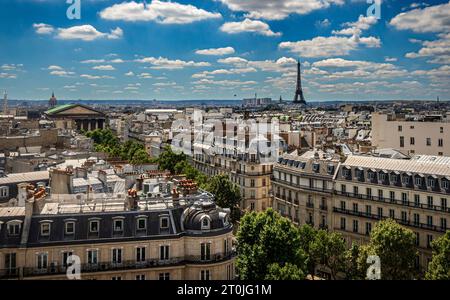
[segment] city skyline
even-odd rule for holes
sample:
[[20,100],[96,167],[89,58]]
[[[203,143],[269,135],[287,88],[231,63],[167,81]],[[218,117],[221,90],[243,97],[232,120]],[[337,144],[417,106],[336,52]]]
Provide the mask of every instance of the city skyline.
[[354,100],[435,99],[439,96],[443,101],[450,90],[450,28],[448,24],[450,1],[430,1],[423,3],[412,1],[382,1],[380,20],[365,14],[370,4],[357,0],[333,0],[279,1],[275,7],[271,1],[206,0],[198,1],[149,1],[145,4],[140,1],[81,0],[81,20],[69,20],[65,13],[70,4],[54,0],[6,0],[0,13],[0,42],[4,47],[0,48],[0,90],[6,89],[10,99],[48,99],[53,91],[59,99],[132,100],[239,99],[251,97],[256,93],[260,96],[292,101],[295,92],[297,59],[302,63],[302,83],[307,101]]

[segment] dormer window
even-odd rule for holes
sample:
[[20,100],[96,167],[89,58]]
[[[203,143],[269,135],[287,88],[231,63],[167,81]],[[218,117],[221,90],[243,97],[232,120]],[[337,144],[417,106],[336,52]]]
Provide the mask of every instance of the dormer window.
[[415,176],[415,185],[417,186],[421,186],[422,184],[422,177],[417,176],[416,178]]
[[383,182],[386,180],[386,174],[384,172],[380,172],[379,175],[379,179],[382,183]]
[[16,236],[20,235],[21,225],[22,221],[11,221],[7,223],[7,227],[8,235],[11,236]]
[[435,188],[435,179],[431,177],[429,178],[428,179],[428,187],[433,188]]
[[371,182],[372,181],[375,179],[375,173],[373,171],[369,171],[368,174],[368,178]]
[[397,175],[396,174],[392,174],[391,173],[390,178],[391,183],[396,184],[397,182]]
[[44,237],[49,236],[50,234],[51,225],[50,222],[45,222],[40,224],[40,235]]
[[99,228],[100,222],[99,220],[93,220],[89,222],[89,232],[92,233],[97,233],[99,232]]
[[209,230],[210,228],[210,224],[211,222],[209,216],[203,216],[201,219],[201,229],[204,230]]
[[75,232],[75,222],[73,221],[69,221],[65,222],[65,234],[68,235],[73,235]]
[[163,217],[161,218],[160,219],[160,229],[168,229],[169,227],[169,218],[167,217]]
[[449,179],[448,181],[445,177],[443,180],[442,178],[442,188],[447,189],[449,188]]
[[335,165],[328,165],[327,168],[327,172],[329,175],[333,175],[335,167],[333,166]]
[[319,172],[320,168],[320,164],[318,163],[314,163],[312,167],[313,167],[313,171],[317,173]]
[[347,178],[350,177],[350,170],[346,168],[343,168],[343,172],[342,170],[343,174],[343,177]]
[[146,230],[147,228],[147,218],[145,217],[140,217],[138,218],[137,219],[136,228],[138,231],[142,230]]
[[410,176],[408,175],[404,175],[403,178],[403,184],[408,185],[410,184]]
[[124,224],[122,219],[115,219],[113,222],[113,226],[114,232],[123,232]]

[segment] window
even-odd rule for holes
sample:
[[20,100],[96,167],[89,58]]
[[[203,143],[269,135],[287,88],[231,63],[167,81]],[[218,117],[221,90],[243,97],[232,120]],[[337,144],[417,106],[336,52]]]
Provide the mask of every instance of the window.
[[395,210],[393,209],[389,209],[389,216],[391,219],[395,219]]
[[422,185],[422,177],[416,176],[415,179],[415,185],[420,186]]
[[366,205],[366,213],[367,215],[371,215],[371,206],[370,205]]
[[145,262],[146,260],[146,248],[144,247],[136,247],[136,262]]
[[37,269],[41,270],[43,269],[47,269],[48,265],[48,253],[41,253],[37,254]]
[[49,236],[50,234],[50,230],[51,224],[49,223],[43,223],[40,225],[41,229],[40,227],[41,231],[40,229],[41,236]]
[[147,226],[147,219],[145,218],[138,218],[137,221],[137,228],[135,228],[139,231],[142,230],[146,230]]
[[404,139],[405,141],[404,136],[400,136],[400,147],[403,148],[405,144]]
[[346,210],[346,202],[345,201],[342,201],[340,202],[341,210]]
[[403,184],[408,185],[410,184],[410,176],[406,175],[405,174],[402,178],[403,180]]
[[167,217],[163,217],[161,218],[160,219],[160,229],[168,229],[169,227],[169,218]]
[[345,194],[346,192],[346,185],[342,184],[344,185],[341,185],[341,192]]
[[359,223],[358,220],[353,220],[353,232],[357,233],[358,231],[358,227]]
[[211,259],[211,243],[201,243],[201,259],[202,261],[206,261]]
[[169,259],[170,249],[169,245],[161,245],[160,248],[160,260],[167,260]]
[[447,228],[447,219],[445,218],[441,218],[440,221],[441,225],[441,229],[444,230],[448,229]]
[[433,196],[427,196],[427,207],[430,209],[432,209],[434,204],[433,201],[434,203],[433,198]]
[[358,203],[353,203],[353,211],[354,213],[358,213]]
[[264,177],[262,180],[262,186],[266,186],[266,180]]
[[378,196],[380,200],[384,200],[384,190],[378,190]]
[[415,242],[416,246],[419,246],[420,244],[420,237],[419,233],[415,232],[415,238],[416,236]]
[[313,166],[313,171],[317,173],[320,171],[320,164],[316,163],[313,163],[313,164],[312,168]]
[[114,281],[118,281],[122,280],[122,277],[121,276],[114,276],[110,279]]
[[146,280],[146,278],[145,274],[139,274],[141,275],[136,275],[136,280]]
[[371,232],[372,228],[372,224],[370,222],[366,222],[366,233],[368,236]]
[[402,132],[402,128],[403,129],[401,125],[399,125],[398,128],[398,132]]
[[250,181],[250,187],[255,187],[255,181],[256,180],[252,179]]
[[209,230],[210,228],[210,220],[208,216],[203,216],[201,220],[201,229],[204,230]]
[[447,189],[449,188],[449,181],[447,179],[443,179],[442,182],[442,188]]
[[113,222],[113,231],[116,232],[123,232],[123,220],[121,219],[115,219]]
[[438,147],[443,147],[443,139],[441,138],[439,139],[438,140]]
[[441,198],[441,209],[443,210],[447,210],[447,199],[445,198]]
[[354,196],[357,196],[358,198],[359,194],[359,190],[357,186],[354,186],[353,189]]
[[69,257],[73,255],[72,251],[64,251],[62,254],[62,266],[65,268],[67,268],[69,264],[73,264],[72,263],[68,263],[67,261]]
[[223,252],[226,256],[228,254],[229,250],[229,244],[228,239],[224,239],[223,244]]
[[11,236],[18,236],[20,234],[21,224],[18,222],[12,222],[7,224],[8,235]]
[[415,138],[414,137],[410,137],[410,145],[415,145]]
[[381,218],[383,217],[383,208],[382,207],[378,207],[377,209],[378,217]]
[[341,217],[340,222],[340,229],[342,230],[346,230],[346,219],[343,217]]
[[8,253],[6,254],[5,255],[5,269],[6,269],[8,274],[16,274],[16,253]]
[[65,223],[65,234],[68,235],[73,235],[75,232],[75,222],[71,221]]
[[433,236],[431,235],[427,235],[427,247],[430,248],[431,248],[431,244],[433,240]]
[[159,280],[170,280],[170,273],[159,273]]
[[440,127],[440,133],[444,133],[444,128],[442,127]]
[[433,216],[427,216],[427,226],[431,227],[432,225],[433,227]]
[[421,206],[420,205],[420,195],[416,194],[414,196],[414,205],[417,207]]
[[92,233],[98,233],[99,231],[99,222],[98,220],[94,220],[89,222],[89,232]]
[[435,187],[435,179],[433,178],[428,178],[428,187],[433,188]]
[[253,211],[255,210],[255,204],[256,203],[252,202],[250,204],[250,210]]
[[431,146],[431,138],[426,138],[426,144],[427,146]]
[[392,184],[396,184],[397,182],[397,175],[395,174],[391,174],[390,176],[390,180]]
[[9,187],[5,186],[1,187],[0,188],[0,198],[5,198],[9,196]]
[[120,248],[114,248],[116,249],[112,249],[112,258],[111,262],[114,264],[121,264],[122,262],[122,249]]
[[390,200],[391,202],[395,202],[395,192],[394,191],[390,191]]
[[97,249],[87,250],[87,263],[91,265],[95,265],[98,264],[98,251]]
[[405,223],[407,222],[407,212],[403,211],[401,213],[401,221]]
[[343,171],[343,177],[347,178],[351,176],[350,175],[351,173],[349,169],[345,168],[344,167],[342,173]]
[[416,226],[420,224],[420,215],[416,213],[414,213],[413,218],[414,225],[416,225]]
[[404,205],[408,205],[409,203],[407,193],[402,193],[402,204]]
[[210,270],[201,270],[200,275],[200,280],[204,281],[207,280],[211,280],[210,275]]

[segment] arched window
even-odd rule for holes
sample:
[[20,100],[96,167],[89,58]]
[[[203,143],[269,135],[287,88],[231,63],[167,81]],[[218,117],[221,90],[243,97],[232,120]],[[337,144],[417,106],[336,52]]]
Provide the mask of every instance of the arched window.
[[209,230],[210,228],[210,224],[211,222],[210,217],[205,215],[206,216],[204,216],[200,219],[201,223],[201,229],[204,230]]

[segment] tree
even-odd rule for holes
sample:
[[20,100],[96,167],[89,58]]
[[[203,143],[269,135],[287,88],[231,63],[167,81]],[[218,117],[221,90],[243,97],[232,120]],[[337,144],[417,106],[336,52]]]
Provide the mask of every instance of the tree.
[[149,162],[149,158],[147,152],[143,149],[139,149],[135,152],[134,152],[133,156],[130,162],[131,162],[131,164],[137,165],[147,163]]
[[409,228],[408,230],[391,219],[381,221],[376,224],[370,235],[370,243],[360,247],[360,255],[358,258],[358,264],[360,269],[367,269],[368,266],[366,260],[369,255],[375,255],[379,257],[381,262],[381,279],[386,280],[409,280],[414,278],[417,273],[414,266],[417,253],[415,245],[415,235]]
[[302,269],[301,269],[297,266],[290,263],[286,263],[284,266],[280,266],[280,264],[276,263],[272,264],[268,267],[268,273],[265,278],[267,280],[301,280],[305,279],[305,275]]
[[315,272],[318,262],[316,258],[313,253],[311,246],[314,241],[316,237],[317,232],[314,228],[307,224],[306,224],[299,228],[299,231],[300,247],[307,257],[306,265],[307,265],[308,274],[311,274],[313,279],[314,278]]
[[315,261],[328,268],[330,271],[332,279],[335,280],[338,272],[342,270],[345,258],[345,242],[341,234],[333,232],[328,232],[325,230],[319,230],[315,235],[314,239],[310,245],[310,253],[314,260]]
[[306,273],[306,257],[301,247],[299,232],[298,228],[287,219],[282,217],[270,208],[263,212],[258,213],[254,212],[248,213],[242,217],[239,229],[237,234],[238,246],[238,253],[237,264],[240,278],[244,280],[261,280],[278,276],[289,277],[293,278]]
[[[365,272],[358,263],[358,259],[360,255],[361,251],[360,246],[354,242],[350,248],[350,249],[346,250],[344,254],[344,263],[340,271],[344,273],[346,280],[361,280],[365,278],[366,274]],[[366,266],[364,263],[364,269]]]
[[450,231],[447,231],[445,235],[444,235],[432,242],[432,248],[433,250],[432,259],[428,266],[428,269],[425,275],[425,279],[430,280],[450,280]]
[[214,195],[216,204],[224,208],[230,208],[232,212],[231,215],[233,221],[239,219],[239,204],[241,200],[241,195],[239,187],[232,182],[231,181],[228,176],[224,174],[220,174],[213,177],[206,183],[205,189]]
[[176,174],[175,167],[179,162],[187,161],[186,160],[186,155],[183,153],[177,153],[173,152],[171,146],[169,145],[165,147],[163,152],[159,155],[158,160],[157,159],[159,166],[160,170],[167,170],[171,172],[171,174]]

